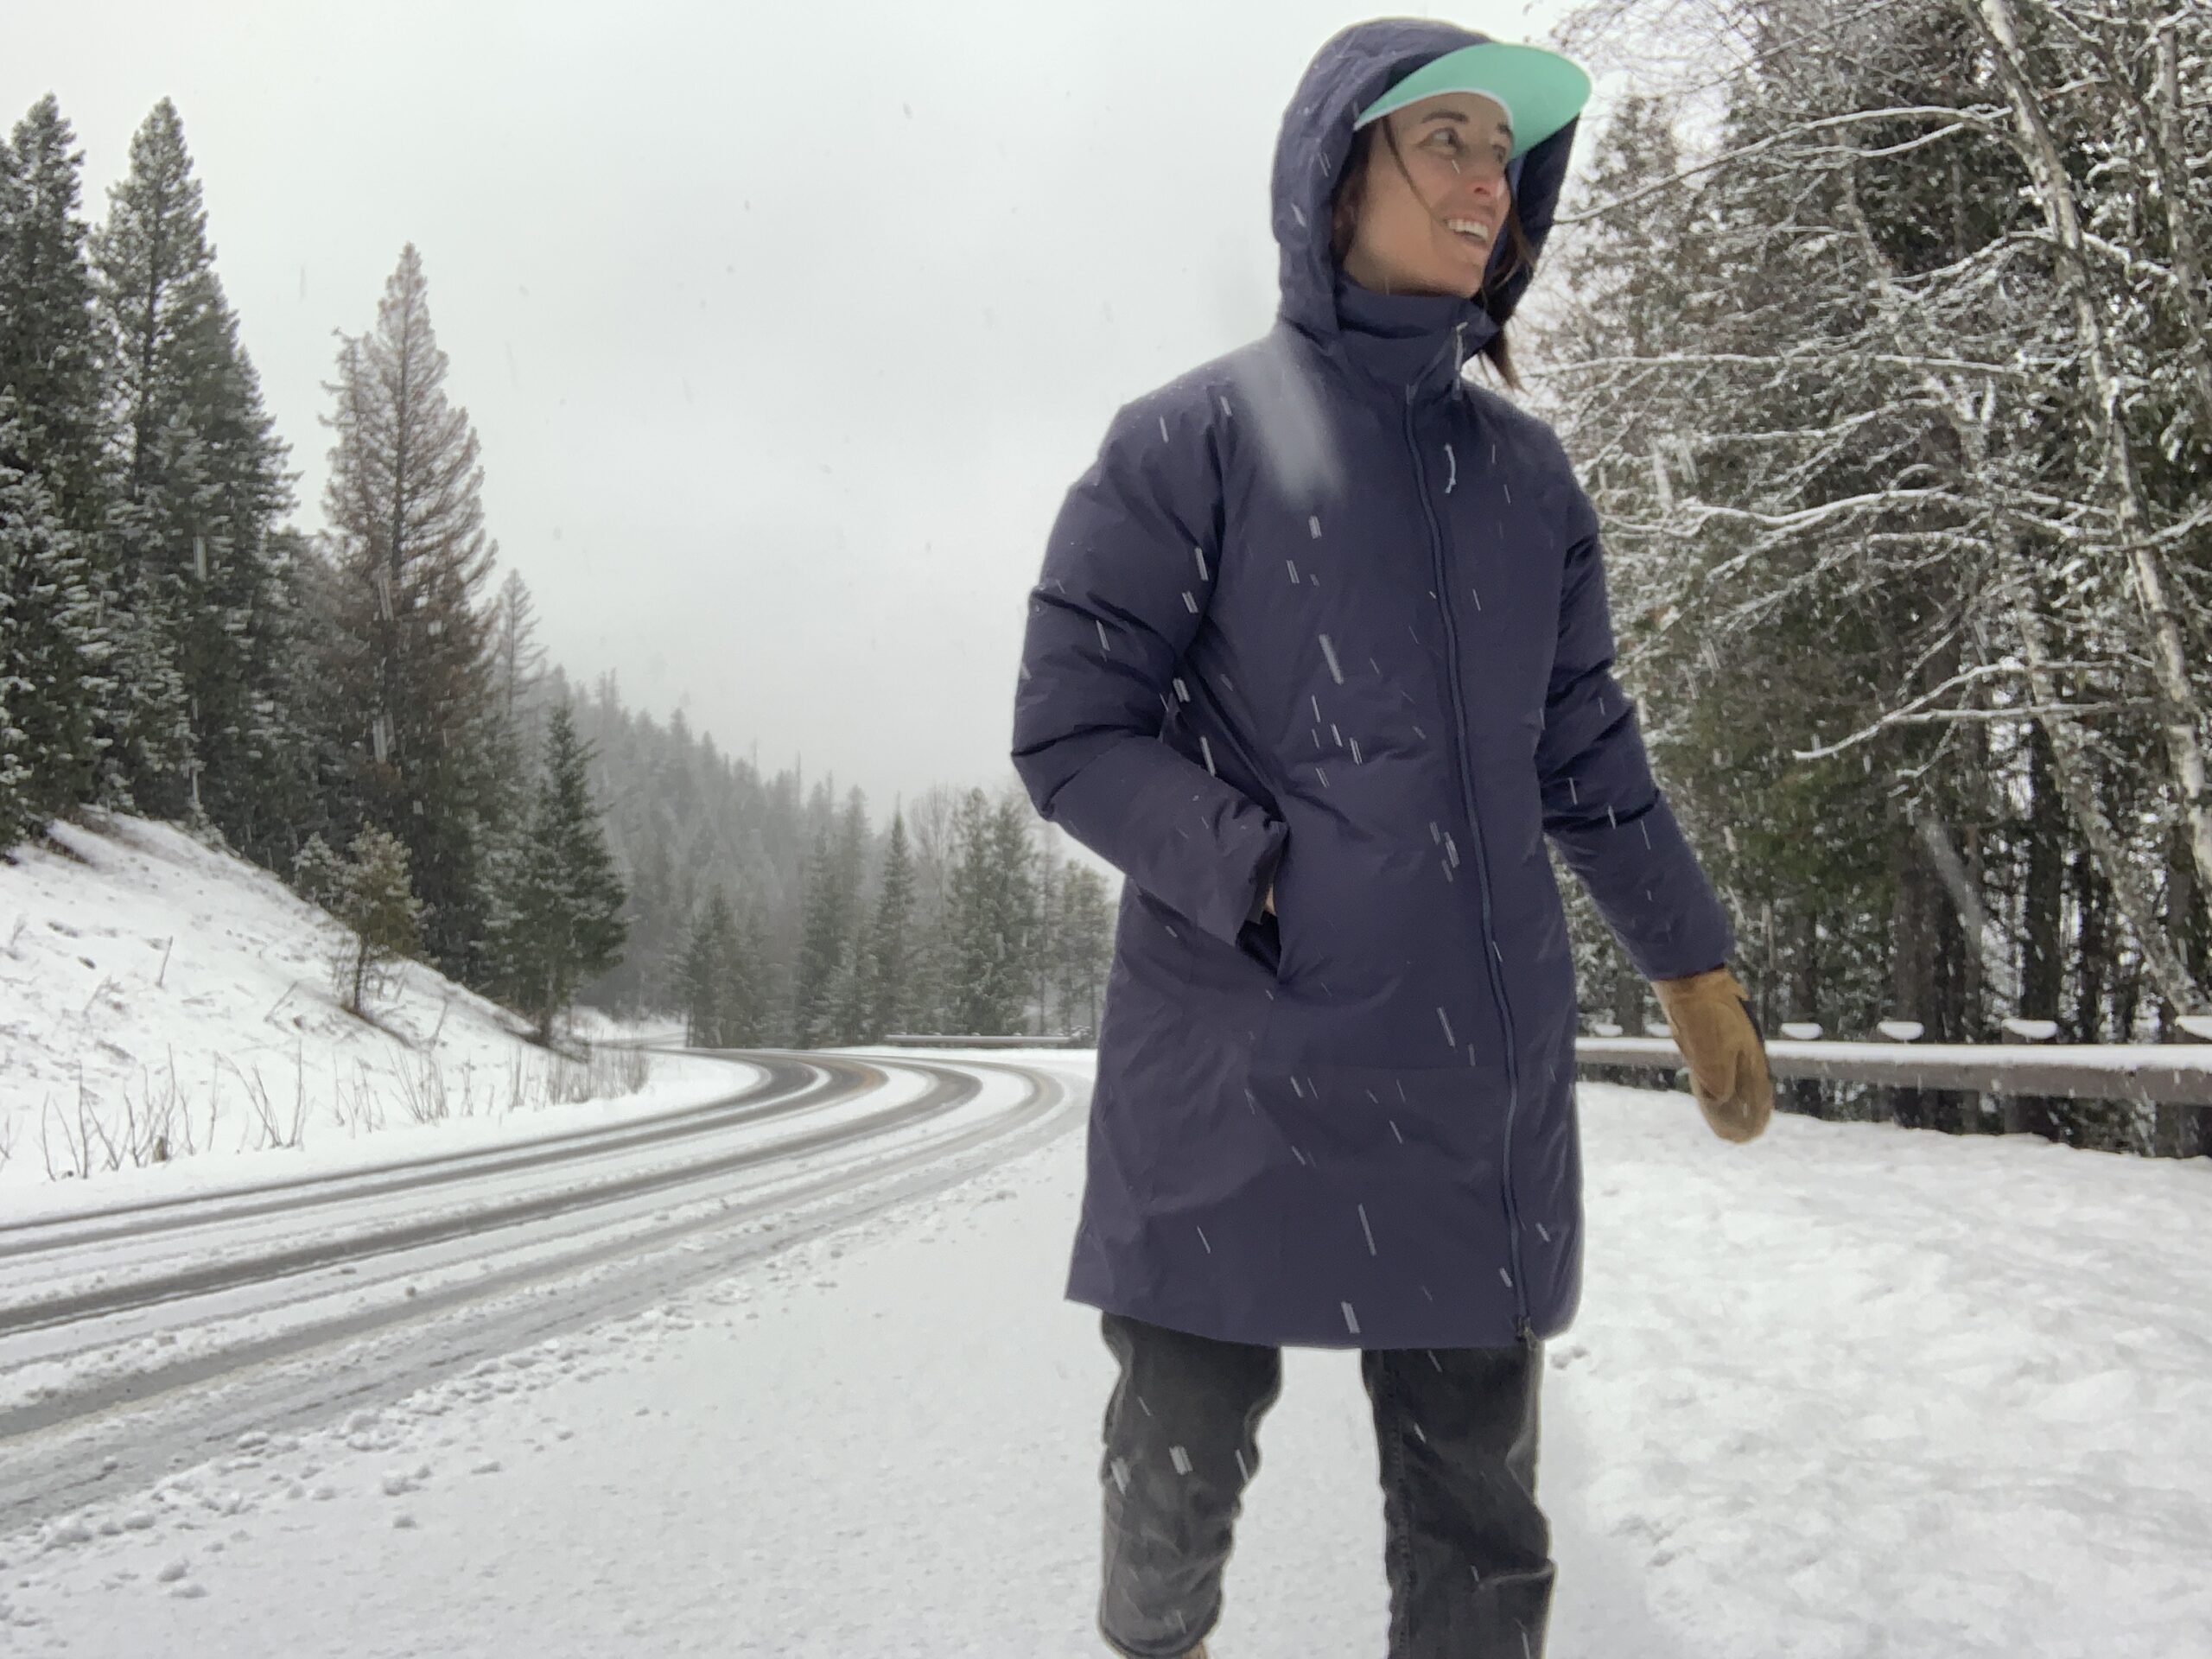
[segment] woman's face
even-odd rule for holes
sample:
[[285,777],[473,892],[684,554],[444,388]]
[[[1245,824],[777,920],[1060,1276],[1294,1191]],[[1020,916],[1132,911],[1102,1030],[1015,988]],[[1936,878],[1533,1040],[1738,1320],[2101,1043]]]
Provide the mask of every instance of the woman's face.
[[1480,289],[1492,245],[1503,232],[1509,202],[1506,167],[1513,143],[1506,111],[1497,101],[1478,93],[1452,92],[1422,100],[1382,118],[1388,130],[1377,133],[1368,149],[1363,192],[1344,270],[1359,285],[1379,292],[1446,294],[1473,297]]

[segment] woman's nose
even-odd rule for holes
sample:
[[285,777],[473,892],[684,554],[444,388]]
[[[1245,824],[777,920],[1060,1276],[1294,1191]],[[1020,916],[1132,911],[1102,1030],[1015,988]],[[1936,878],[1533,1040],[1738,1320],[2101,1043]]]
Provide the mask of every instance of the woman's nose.
[[1506,190],[1506,180],[1503,170],[1478,170],[1469,173],[1462,178],[1462,188],[1471,199],[1485,206],[1496,207],[1503,202]]
[[1475,193],[1489,198],[1503,194],[1507,180],[1506,166],[1493,158],[1482,158],[1454,163],[1460,184]]

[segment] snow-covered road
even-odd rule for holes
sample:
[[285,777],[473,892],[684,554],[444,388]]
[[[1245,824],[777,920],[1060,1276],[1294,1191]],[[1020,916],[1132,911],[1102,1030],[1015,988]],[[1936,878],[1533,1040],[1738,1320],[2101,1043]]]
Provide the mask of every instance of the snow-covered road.
[[[38,1528],[0,1534],[0,1653],[278,1655],[287,1659],[594,1659],[617,1654],[1092,1659],[1098,1522],[1096,1433],[1113,1371],[1093,1314],[1059,1298],[1081,1174],[1088,1055],[930,1056],[980,1080],[966,1168],[936,1160],[826,1206],[772,1208],[645,1267],[499,1298],[494,1316],[417,1321],[342,1343],[320,1370],[290,1362],[149,1403],[152,1430],[120,1408],[67,1430],[86,1481]],[[1548,1348],[1541,1484],[1561,1572],[1550,1659],[2202,1659],[2212,1651],[2212,1441],[2211,1167],[1792,1117],[1746,1148],[1714,1141],[1686,1096],[1585,1084],[1581,1093],[1590,1224],[1587,1292],[1575,1328]],[[1293,1351],[1239,1538],[1217,1651],[1225,1659],[1380,1654],[1385,1604],[1371,1430],[1350,1355]],[[0,1442],[0,1494],[57,1475]],[[1027,1077],[1040,1091],[1027,1128],[1004,1130]],[[154,1447],[101,1476],[105,1457]]]
[[732,1065],[735,1090],[724,1099],[607,1127],[336,1175],[284,1180],[0,1226],[0,1529],[45,1518],[114,1480],[125,1464],[145,1469],[226,1445],[221,1424],[267,1417],[273,1401],[292,1423],[359,1395],[362,1360],[378,1347],[377,1392],[392,1398],[517,1338],[579,1328],[660,1297],[803,1232],[957,1178],[977,1160],[1030,1144],[1065,1112],[1061,1084],[1001,1069],[772,1053]]

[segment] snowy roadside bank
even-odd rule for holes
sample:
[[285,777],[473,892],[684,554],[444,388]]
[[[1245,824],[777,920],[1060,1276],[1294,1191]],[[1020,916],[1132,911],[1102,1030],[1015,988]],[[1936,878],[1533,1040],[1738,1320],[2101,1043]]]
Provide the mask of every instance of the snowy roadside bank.
[[[211,850],[168,826],[120,817],[102,830],[56,824],[53,845],[27,844],[0,865],[0,1218],[104,1204],[485,1145],[512,1135],[550,1134],[715,1099],[758,1078],[753,1068],[608,1048],[580,1063],[526,1043],[513,1016],[416,963],[403,965],[392,998],[375,1007],[375,1026],[344,1013],[332,994],[327,963],[341,931],[267,872]],[[609,1042],[625,1033],[594,1019],[586,1034]]]
[[[1687,1100],[1589,1084],[1582,1090],[1591,1222],[1588,1286],[1579,1324],[1548,1352],[1543,1484],[1561,1568],[1553,1659],[1846,1659],[1846,1656],[2183,1659],[2212,1624],[2200,1562],[2212,1542],[2212,1317],[2205,1168],[1788,1117],[1750,1148],[1714,1143]],[[1084,1153],[1073,1133],[939,1198],[795,1249],[662,1310],[522,1352],[324,1433],[264,1440],[0,1548],[0,1629],[23,1651],[581,1657],[610,1651],[751,1656],[1089,1656],[1096,1543],[1096,1431],[1112,1370],[1090,1313],[1059,1300]],[[1218,1650],[1235,1656],[1380,1652],[1384,1601],[1370,1430],[1350,1355],[1293,1352],[1242,1532]],[[1083,1076],[1085,1055],[989,1055]]]

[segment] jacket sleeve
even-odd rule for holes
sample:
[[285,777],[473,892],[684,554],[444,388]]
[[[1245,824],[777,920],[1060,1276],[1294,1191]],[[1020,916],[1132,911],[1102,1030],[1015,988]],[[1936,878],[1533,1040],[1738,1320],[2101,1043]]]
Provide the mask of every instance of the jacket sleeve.
[[1611,673],[1615,654],[1596,512],[1578,481],[1570,489],[1572,527],[1561,594],[1558,640],[1536,758],[1546,832],[1639,971],[1648,980],[1679,977],[1710,969],[1727,961],[1735,944],[1728,918],[1650,771],[1634,705]]
[[1201,626],[1218,563],[1221,480],[1216,442],[1200,416],[1157,394],[1120,410],[1093,464],[1069,491],[1052,531],[1039,583],[1033,588],[1015,702],[1012,760],[1038,811],[1122,871],[1138,888],[1217,938],[1231,944],[1264,899],[1265,881],[1283,847],[1285,826],[1249,797],[1160,739],[1177,665]]

